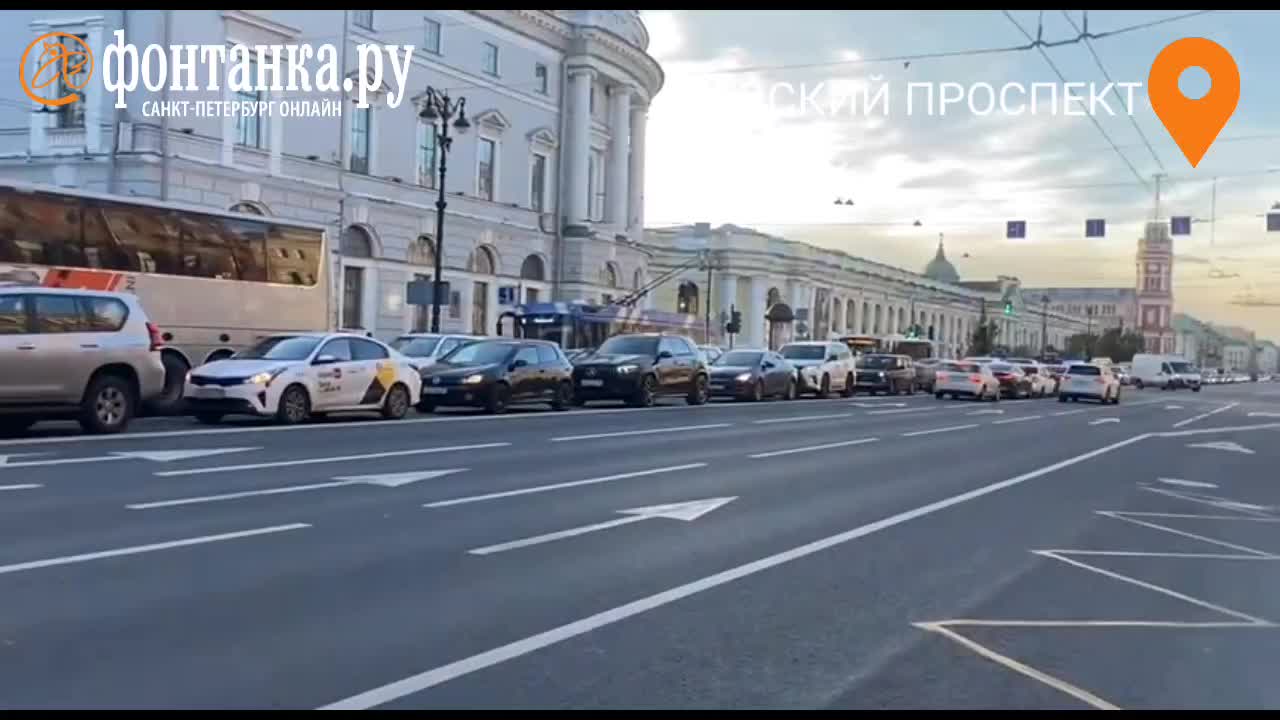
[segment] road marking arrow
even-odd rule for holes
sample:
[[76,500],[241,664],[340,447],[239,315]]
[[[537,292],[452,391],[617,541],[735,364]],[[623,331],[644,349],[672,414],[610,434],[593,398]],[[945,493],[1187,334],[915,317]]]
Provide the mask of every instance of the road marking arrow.
[[1228,441],[1216,441],[1205,443],[1189,444],[1188,447],[1221,450],[1241,453],[1246,454],[1255,454],[1253,450],[1244,447],[1236,443]]
[[[115,452],[105,456],[99,456],[68,458],[0,464],[0,468],[10,468],[33,467],[91,463],[136,459],[148,460],[158,462],[166,462],[261,449],[260,447],[237,447],[235,448],[215,448],[180,450],[137,451]],[[16,457],[16,454],[2,457]]]
[[1093,426],[1102,424],[1111,423],[1119,423],[1121,419],[1113,417],[1107,418],[1101,418],[1090,422],[1089,425]]
[[983,410],[978,410],[971,412],[965,414],[972,416],[978,415],[988,415],[993,414],[997,415],[1004,414],[1004,411],[999,409],[985,409]]
[[1182,406],[1178,405],[1167,405],[1163,408],[1166,410],[1178,410],[1183,409]]
[[141,510],[225,501],[253,497],[291,493],[363,484],[394,488],[420,481],[464,471],[465,467],[456,469],[436,470],[372,475],[337,477],[333,481],[206,496],[184,498],[126,505],[130,510]]
[[1280,413],[1274,412],[1250,412],[1247,417],[1273,417],[1280,418]]
[[14,485],[0,485],[0,491],[15,490],[34,489],[41,488],[43,485],[35,484],[18,484]]
[[653,518],[665,518],[690,522],[736,499],[737,496],[714,498],[678,503],[635,508],[618,511],[627,517],[494,545],[473,549],[467,552],[476,555],[488,555],[545,543],[634,523]]
[[900,402],[867,402],[855,401],[848,404],[855,407],[868,408],[901,407],[906,407],[908,403]]
[[1200,488],[1206,488],[1211,489],[1219,486],[1212,483],[1179,479],[1175,478],[1166,478],[1160,477],[1157,482],[1178,486]]

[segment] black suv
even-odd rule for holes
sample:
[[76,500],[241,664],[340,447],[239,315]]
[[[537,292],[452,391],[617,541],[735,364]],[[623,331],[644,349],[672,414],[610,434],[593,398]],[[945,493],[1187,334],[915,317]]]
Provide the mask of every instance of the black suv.
[[490,413],[503,413],[511,402],[548,402],[555,410],[565,410],[572,401],[571,365],[555,343],[536,340],[487,340],[460,345],[432,365],[421,370],[422,390],[418,410],[428,413],[440,406],[480,406]]
[[867,391],[874,395],[877,391],[895,395],[903,392],[914,394],[916,386],[916,373],[910,356],[887,354],[865,354],[857,359],[856,385],[857,391]]
[[660,395],[683,395],[690,405],[704,404],[709,398],[708,370],[703,355],[689,338],[677,335],[635,334],[613,336],[588,355],[578,358],[573,371],[574,400],[578,405],[590,400],[623,400],[635,407],[649,407]]

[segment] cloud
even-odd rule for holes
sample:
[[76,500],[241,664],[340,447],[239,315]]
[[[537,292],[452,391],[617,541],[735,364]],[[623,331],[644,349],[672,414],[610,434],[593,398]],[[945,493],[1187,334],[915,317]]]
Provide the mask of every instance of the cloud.
[[1207,265],[1213,262],[1208,258],[1193,255],[1175,254],[1175,264],[1190,264]]
[[901,183],[899,187],[905,189],[951,188],[967,185],[978,179],[976,174],[969,170],[963,169],[954,169],[945,172],[913,178]]

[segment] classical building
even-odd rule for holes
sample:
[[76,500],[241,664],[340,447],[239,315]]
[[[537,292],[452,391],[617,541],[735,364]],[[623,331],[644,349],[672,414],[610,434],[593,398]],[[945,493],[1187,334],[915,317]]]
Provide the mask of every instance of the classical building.
[[[648,299],[653,307],[698,315],[724,343],[723,327],[731,309],[741,311],[743,323],[739,344],[776,347],[792,339],[824,339],[855,334],[883,335],[904,334],[917,325],[921,336],[939,341],[944,357],[965,355],[975,328],[982,316],[1002,322],[1001,344],[1040,350],[1043,337],[1051,347],[1063,348],[1069,335],[1085,331],[1085,319],[1054,312],[1024,298],[1015,278],[1001,278],[993,284],[963,284],[941,245],[923,274],[729,224],[714,228],[707,222],[647,231],[643,248],[652,255],[651,265],[655,273],[672,272],[673,280],[657,288]],[[1003,314],[1007,300],[1013,313]]]
[[1134,288],[1110,288],[1032,287],[1022,289],[1026,296],[1043,299],[1047,296],[1050,310],[1091,319],[1090,324],[1094,332],[1100,333],[1113,328],[1134,332],[1138,327],[1138,294]]
[[[601,296],[643,281],[649,275],[647,253],[641,250],[646,110],[663,83],[662,69],[646,52],[649,37],[635,10],[65,10],[7,10],[0,35],[15,54],[49,31],[80,36],[97,55],[98,72],[74,102],[48,113],[26,100],[0,103],[0,177],[244,211],[330,225],[336,326],[365,328],[383,337],[427,326],[428,309],[407,305],[407,283],[433,277],[434,253],[440,252],[451,293],[444,330],[491,334],[502,302]],[[118,28],[141,53],[149,45],[333,45],[344,49],[346,79],[358,73],[357,44],[415,45],[404,89],[385,86],[363,110],[341,93],[327,94],[341,109],[340,117],[155,116],[145,111],[156,101],[287,101],[316,98],[318,94],[286,90],[244,93],[206,89],[207,68],[196,60],[197,89],[148,88],[142,83],[125,94],[127,108],[117,110],[103,83],[104,49]],[[471,131],[454,137],[447,159],[447,208],[443,243],[436,238],[435,204],[441,148],[419,112],[428,85],[465,100]],[[403,91],[402,102],[392,109],[386,91]],[[315,77],[318,62],[305,63]]]

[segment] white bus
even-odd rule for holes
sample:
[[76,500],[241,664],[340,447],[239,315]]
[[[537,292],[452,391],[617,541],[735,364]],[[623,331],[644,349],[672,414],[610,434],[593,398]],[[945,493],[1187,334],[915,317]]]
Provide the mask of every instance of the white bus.
[[245,213],[237,213],[73,190],[0,181],[0,281],[56,287],[134,292],[163,333],[167,388],[153,410],[165,411],[178,407],[187,370],[204,362],[225,357],[267,335],[284,332],[326,330],[331,321],[325,263],[327,241],[325,227]]

